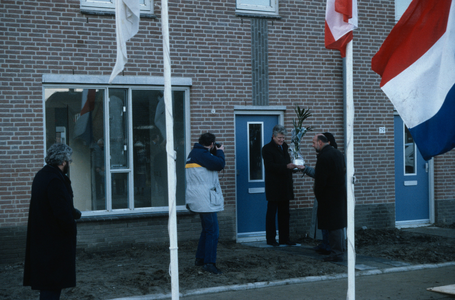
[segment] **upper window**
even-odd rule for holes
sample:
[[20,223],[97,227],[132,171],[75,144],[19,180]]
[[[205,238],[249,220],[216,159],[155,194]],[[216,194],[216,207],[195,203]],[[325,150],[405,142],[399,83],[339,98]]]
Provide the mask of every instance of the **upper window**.
[[241,12],[255,14],[267,14],[278,15],[278,0],[236,0],[236,10],[237,12]]
[[[110,12],[114,13],[115,11],[115,1],[117,0],[80,0],[80,2],[81,10],[97,12]],[[140,4],[141,9],[141,13],[153,14],[153,0],[137,0]]]
[[[75,206],[86,214],[121,213],[148,210],[167,210],[168,202],[168,192],[166,138],[165,109],[162,87],[141,86],[114,88],[103,86],[59,85],[44,86],[45,108],[46,149],[55,143],[65,143],[73,149],[73,162],[70,167],[69,176],[72,182]],[[174,127],[174,148],[177,154],[176,167],[177,178],[176,197],[177,205],[184,206],[185,180],[185,160],[186,156],[185,143],[186,134],[185,117],[185,109],[189,100],[189,88],[176,88],[172,92]]]
[[408,7],[412,0],[395,0],[395,21],[398,22],[401,17],[404,13]]

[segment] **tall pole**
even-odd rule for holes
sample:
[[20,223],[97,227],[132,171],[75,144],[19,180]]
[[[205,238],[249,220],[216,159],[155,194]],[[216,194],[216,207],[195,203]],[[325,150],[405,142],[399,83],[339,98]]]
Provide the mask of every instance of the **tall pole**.
[[172,109],[171,76],[171,63],[170,58],[169,35],[168,8],[168,0],[162,0],[161,12],[162,22],[163,48],[164,80],[164,93],[165,109],[166,131],[167,172],[168,180],[168,194],[169,220],[168,227],[170,242],[170,268],[172,295],[172,299],[179,299],[178,254],[177,233],[176,210],[176,152],[174,149],[174,123]]
[[346,169],[347,187],[347,215],[348,219],[347,230],[348,269],[348,285],[347,300],[355,300],[355,262],[356,258],[355,253],[355,218],[354,214],[355,210],[354,181],[354,136],[353,132],[354,118],[353,83],[353,41],[348,43],[346,48],[345,71],[345,85],[346,125],[346,141],[345,150],[347,171]]

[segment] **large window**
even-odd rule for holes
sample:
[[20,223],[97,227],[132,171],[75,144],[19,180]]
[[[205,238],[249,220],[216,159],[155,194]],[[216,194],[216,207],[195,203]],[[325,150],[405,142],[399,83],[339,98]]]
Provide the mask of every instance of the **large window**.
[[[74,151],[69,176],[72,182],[75,206],[87,214],[144,210],[167,210],[168,203],[166,137],[163,90],[158,88],[154,89],[135,87],[110,88],[102,87],[66,87],[46,86],[44,90],[45,96],[46,134],[46,149],[56,142],[67,143]],[[184,174],[185,154],[185,111],[188,99],[188,88],[173,89],[174,147],[177,153],[176,169],[177,173],[177,184],[176,197],[177,205],[184,205],[184,195],[185,181]]]

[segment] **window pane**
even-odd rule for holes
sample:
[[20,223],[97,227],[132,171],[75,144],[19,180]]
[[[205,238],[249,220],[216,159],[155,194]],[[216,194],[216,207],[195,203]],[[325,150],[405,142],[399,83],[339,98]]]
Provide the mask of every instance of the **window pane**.
[[74,195],[74,203],[77,208],[83,211],[106,210],[105,194],[104,159],[104,132],[103,128],[104,118],[103,108],[104,98],[104,89],[73,89],[63,88],[59,89],[45,88],[46,105],[46,148],[57,142],[68,144],[73,150],[73,162],[70,167],[69,177],[71,178]]
[[278,12],[278,5],[277,1],[265,0],[237,0],[236,3],[236,9],[241,10],[249,11],[253,13],[265,13],[270,14],[268,13],[277,14]]
[[112,176],[112,209],[123,209],[128,208],[128,174],[126,173],[113,173]]
[[[133,116],[134,164],[134,177],[135,207],[168,206],[167,154],[165,148],[166,130],[164,108],[164,100],[162,91],[154,90],[132,90]],[[173,94],[174,140],[174,147],[177,152],[176,170],[177,172],[177,186],[176,197],[178,205],[184,205],[184,186],[185,182],[184,173],[185,160],[184,135],[184,100],[185,92],[176,90]]]
[[242,0],[241,3],[244,4],[256,6],[270,7],[272,5],[270,0]]
[[415,143],[407,127],[405,125],[405,135],[404,133],[405,141],[405,148],[404,146],[405,152],[405,174],[415,174],[415,164],[416,158],[415,160],[416,153],[415,149],[416,149]]
[[110,143],[110,164],[112,169],[121,169],[128,168],[127,145],[127,124],[128,122],[126,110],[127,106],[127,89],[109,89],[109,121]]
[[263,180],[262,158],[261,151],[263,142],[262,139],[262,123],[257,124],[253,124],[249,123],[248,125],[249,139],[249,165],[250,169],[249,172],[250,176],[249,180]]

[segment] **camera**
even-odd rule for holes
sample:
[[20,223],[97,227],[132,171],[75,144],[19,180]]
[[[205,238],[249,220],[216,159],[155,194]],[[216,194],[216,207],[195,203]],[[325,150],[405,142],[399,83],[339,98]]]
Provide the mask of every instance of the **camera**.
[[221,147],[221,144],[219,143],[214,143],[214,147],[209,151],[214,155],[216,155],[217,149],[217,148]]

